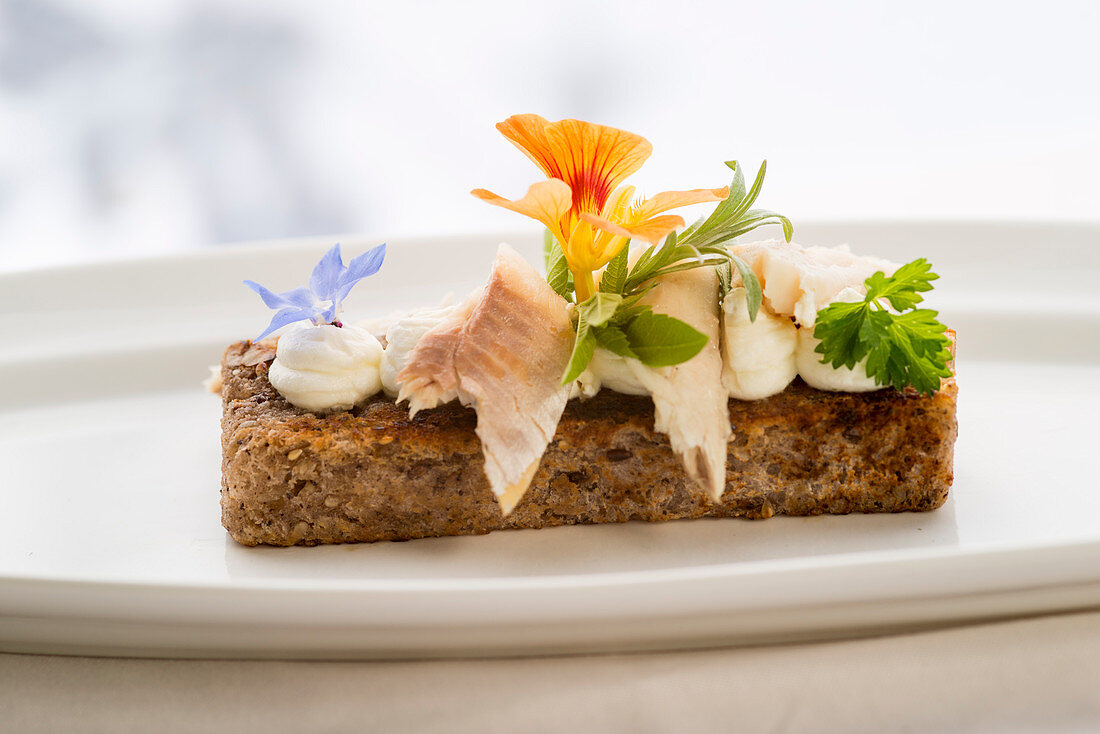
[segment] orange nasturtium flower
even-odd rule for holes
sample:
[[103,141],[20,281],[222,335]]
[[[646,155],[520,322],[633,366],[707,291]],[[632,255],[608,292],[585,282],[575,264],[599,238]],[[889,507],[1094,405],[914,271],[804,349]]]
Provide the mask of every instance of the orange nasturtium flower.
[[535,114],[515,115],[496,125],[499,131],[526,154],[549,178],[533,184],[522,199],[509,200],[480,188],[470,192],[484,201],[532,217],[545,225],[560,245],[574,279],[578,303],[585,301],[595,290],[593,273],[606,265],[633,238],[655,243],[684,224],[683,217],[662,213],[689,204],[724,200],[729,187],[660,193],[648,199],[635,201],[635,187],[619,185],[642,166],[653,150],[649,142],[636,134],[610,127],[572,119],[550,122]]

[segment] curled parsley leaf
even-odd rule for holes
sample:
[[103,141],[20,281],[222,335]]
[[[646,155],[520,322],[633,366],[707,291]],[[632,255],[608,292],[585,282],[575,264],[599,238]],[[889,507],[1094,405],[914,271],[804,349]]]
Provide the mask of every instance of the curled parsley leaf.
[[[931,282],[939,278],[925,259],[921,258],[902,266],[890,277],[878,271],[865,281],[867,292],[864,301],[853,303],[833,303],[818,312],[813,334],[820,342],[815,351],[822,355],[821,362],[832,366],[853,368],[866,357],[865,370],[880,385],[890,385],[900,390],[910,385],[922,394],[931,394],[939,388],[942,379],[952,377],[948,365],[951,359],[950,340],[946,335],[947,327],[938,321],[938,311],[915,307],[924,300],[921,294],[933,289]],[[889,304],[893,311],[886,308],[883,301]]]

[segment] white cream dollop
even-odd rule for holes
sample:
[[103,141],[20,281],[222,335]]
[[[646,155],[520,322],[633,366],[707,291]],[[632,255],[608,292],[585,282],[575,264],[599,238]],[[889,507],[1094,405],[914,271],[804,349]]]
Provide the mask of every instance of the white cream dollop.
[[366,330],[352,326],[317,325],[303,325],[290,330],[279,338],[275,359],[268,371],[269,381],[282,396],[297,407],[317,412],[346,410],[381,390],[380,367],[383,350],[379,341]]
[[459,307],[455,305],[445,305],[440,307],[415,310],[394,318],[388,325],[385,331],[387,345],[381,358],[380,371],[382,388],[386,395],[395,399],[399,393],[396,377],[408,364],[412,351],[425,334],[444,320]]
[[[847,392],[868,392],[883,388],[874,379],[868,376],[865,367],[866,359],[856,364],[853,370],[843,365],[835,368],[830,364],[820,362],[822,356],[815,351],[820,341],[814,337],[812,325],[799,329],[798,342],[795,355],[799,376],[811,387],[821,390]],[[865,294],[859,289],[847,286],[828,302],[855,302],[863,300]]]
[[620,356],[601,347],[596,347],[592,359],[577,380],[578,391],[574,393],[573,398],[578,393],[586,397],[594,397],[603,387],[623,394],[636,395],[648,395],[649,391],[638,378],[637,369],[648,369],[639,362]]
[[765,398],[783,391],[797,375],[795,353],[798,340],[798,330],[790,319],[775,315],[763,307],[759,310],[755,321],[750,320],[745,287],[737,287],[730,290],[722,304],[722,340],[721,347],[723,362],[722,381],[730,397],[741,400],[755,400]]

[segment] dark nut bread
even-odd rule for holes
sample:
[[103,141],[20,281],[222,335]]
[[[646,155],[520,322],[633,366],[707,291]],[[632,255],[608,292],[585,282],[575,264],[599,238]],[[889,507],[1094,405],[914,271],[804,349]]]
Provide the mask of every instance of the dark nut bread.
[[687,477],[665,436],[654,432],[651,400],[604,391],[592,399],[571,401],[526,495],[509,516],[504,518],[484,476],[474,411],[452,404],[409,418],[406,409],[381,396],[348,412],[321,416],[291,406],[268,383],[267,370],[275,352],[267,345],[241,342],[229,347],[223,359],[223,475],[221,495],[223,525],[240,544],[309,545],[486,533],[495,529],[709,517],[766,518],[776,514],[805,515],[933,510],[945,501],[952,480],[953,446],[957,434],[955,381],[950,379],[931,397],[889,389],[863,394],[821,392],[797,381],[779,395],[755,402],[729,401],[732,429],[725,495],[719,505]]

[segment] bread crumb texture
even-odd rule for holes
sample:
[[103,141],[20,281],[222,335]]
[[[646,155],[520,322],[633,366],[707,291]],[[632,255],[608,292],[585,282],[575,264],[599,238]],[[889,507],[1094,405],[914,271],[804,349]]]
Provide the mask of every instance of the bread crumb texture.
[[830,393],[812,389],[797,381],[780,394],[757,402],[728,401],[733,434],[729,443],[726,490],[718,504],[687,477],[665,436],[654,432],[651,399],[603,391],[590,400],[571,400],[526,495],[508,517],[503,517],[486,479],[474,411],[452,403],[410,418],[406,409],[380,396],[348,412],[320,416],[290,405],[268,383],[267,370],[275,354],[270,345],[241,342],[229,347],[222,361],[222,520],[231,537],[244,545],[310,545],[487,533],[499,529],[713,517],[767,518],[776,515],[810,515],[933,510],[944,503],[952,481],[957,387],[950,379],[931,397],[888,389],[870,393]]

